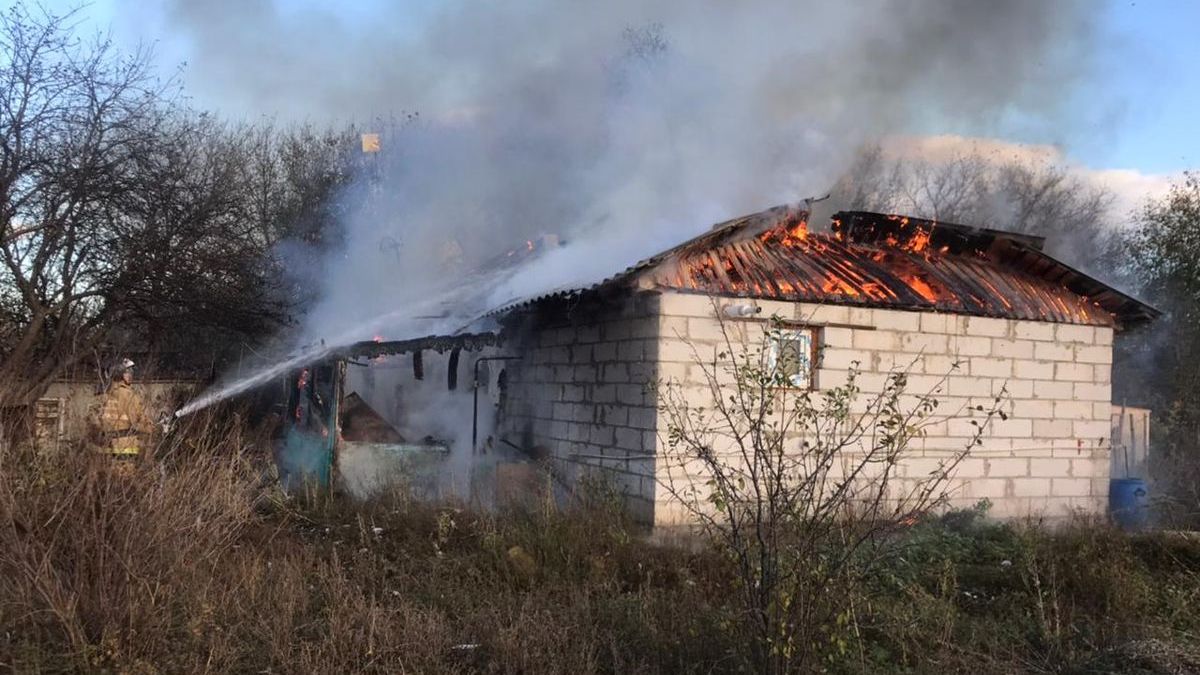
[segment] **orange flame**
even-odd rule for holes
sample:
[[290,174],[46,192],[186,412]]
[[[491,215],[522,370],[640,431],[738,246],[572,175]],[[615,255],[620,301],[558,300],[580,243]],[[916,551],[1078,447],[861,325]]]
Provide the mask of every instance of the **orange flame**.
[[828,275],[822,286],[823,293],[831,294],[835,293],[855,297],[861,295],[859,289],[842,278],[832,275]]
[[[855,262],[864,258],[891,267],[912,293],[931,303],[941,302],[950,297],[939,281],[922,272],[923,266],[896,252],[900,251],[920,255],[928,260],[931,256],[948,252],[948,245],[933,249],[932,234],[935,227],[926,221],[895,215],[888,218],[895,223],[895,231],[884,234],[878,246],[856,251],[861,258],[839,256],[838,262],[829,269],[816,285],[823,294],[881,301],[898,298],[896,290],[874,277],[868,268]],[[774,276],[768,285],[753,277],[743,277],[736,247],[728,251],[690,256],[682,260],[675,274],[675,283],[695,288],[702,288],[714,284],[739,292],[764,293],[790,295],[808,293],[807,285],[798,283],[782,274]],[[828,236],[810,233],[807,221],[797,216],[783,218],[756,238],[765,246],[777,246],[818,256],[836,246],[836,242],[848,243],[840,222],[834,221],[832,231]]]
[[924,252],[929,247],[930,241],[930,232],[927,230],[918,229],[914,235],[905,246],[906,250],[917,253]]
[[903,278],[911,289],[915,291],[925,299],[931,302],[937,302],[938,296],[935,290],[926,281],[915,275]]
[[795,222],[784,221],[759,235],[759,239],[765,243],[777,241],[781,244],[790,248],[803,247],[809,238],[808,222],[802,218]]
[[[889,233],[884,239],[884,243],[889,246],[896,247],[909,252],[928,255],[927,251],[930,247],[932,230],[934,226],[923,228],[918,224],[911,235],[906,234],[898,236],[894,233]],[[888,215],[886,219],[897,223],[900,230],[907,228],[912,222],[908,217],[897,215]],[[947,247],[942,247],[939,252],[943,253],[947,252]]]
[[801,220],[796,224],[786,230],[784,238],[785,243],[791,243],[798,244],[807,240],[809,235],[807,220]]

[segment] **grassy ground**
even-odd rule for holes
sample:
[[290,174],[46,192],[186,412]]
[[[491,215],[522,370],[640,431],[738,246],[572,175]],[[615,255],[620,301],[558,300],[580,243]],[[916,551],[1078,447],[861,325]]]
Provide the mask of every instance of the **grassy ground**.
[[[0,460],[0,669],[22,672],[572,672],[746,672],[748,653],[731,566],[716,551],[655,546],[636,535],[604,497],[566,513],[540,507],[489,515],[392,499],[353,506],[340,501],[284,498],[261,478],[261,467],[241,450],[256,442],[232,431],[124,477],[80,457],[46,461],[10,454]],[[1083,520],[1053,532],[1027,524],[1003,527],[967,511],[920,523],[902,535],[894,565],[859,588],[830,599],[847,606],[821,650],[820,668],[834,672],[1200,672],[1200,543],[1174,535],[1129,536]]]

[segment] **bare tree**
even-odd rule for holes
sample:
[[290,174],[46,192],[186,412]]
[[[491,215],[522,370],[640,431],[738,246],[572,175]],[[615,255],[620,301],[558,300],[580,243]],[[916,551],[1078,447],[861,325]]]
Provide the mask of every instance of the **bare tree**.
[[223,341],[268,334],[283,322],[288,305],[282,282],[283,272],[270,255],[270,243],[262,235],[251,212],[243,175],[248,161],[244,133],[228,129],[209,116],[174,110],[131,162],[127,176],[130,190],[114,202],[106,251],[112,260],[111,275],[104,280],[110,290],[108,302],[120,320],[117,329],[141,336],[133,342],[147,348],[194,350],[211,355]]
[[354,126],[321,129],[308,125],[281,128],[272,122],[241,130],[247,156],[244,171],[245,195],[252,219],[265,243],[271,247],[287,239],[324,247],[337,242],[340,237],[339,227],[347,205],[340,199],[341,193],[361,171],[364,163],[359,146],[359,132]]
[[1102,251],[1095,246],[1095,234],[1109,234],[1112,225],[1110,212],[1114,196],[1106,189],[1085,183],[1060,166],[1012,162],[1001,167],[997,177],[997,193],[1005,199],[1008,205],[1006,210],[1002,210],[994,222],[1003,229],[1052,237],[1051,246],[1062,247],[1054,239],[1074,246],[1084,242],[1095,256]]
[[279,242],[292,237],[320,245],[336,239],[338,196],[353,170],[354,130],[277,129],[272,126],[233,128],[178,104],[148,70],[147,54],[118,55],[106,41],[83,41],[72,35],[72,18],[17,6],[0,15],[0,383],[0,408],[20,407],[37,397],[51,379],[104,344],[132,345],[141,350],[215,351],[238,341],[264,336],[279,327],[295,304],[284,259],[275,254]]
[[1110,211],[1114,197],[1108,190],[1086,183],[1061,165],[1016,159],[996,161],[974,153],[959,153],[944,160],[888,159],[878,145],[864,148],[834,190],[836,201],[843,208],[889,212],[1048,237],[1048,249],[1073,264],[1095,268],[1108,252],[1107,243],[1113,232]]
[[112,311],[105,281],[113,275],[113,261],[108,255],[114,199],[128,191],[127,170],[142,146],[143,134],[154,130],[161,91],[149,76],[144,53],[123,60],[114,56],[107,43],[83,44],[64,29],[67,18],[34,14],[18,5],[0,16],[0,158],[0,282],[4,311],[0,337],[0,379],[6,386],[0,393],[0,408],[23,403],[70,357],[73,344],[109,320]]
[[790,672],[812,668],[829,647],[836,650],[834,625],[847,619],[859,581],[886,560],[888,536],[942,502],[947,480],[970,449],[981,443],[981,435],[1000,410],[1003,394],[975,411],[976,433],[958,450],[947,454],[937,468],[925,476],[902,475],[899,468],[911,444],[937,416],[939,383],[930,393],[908,394],[906,372],[892,372],[879,394],[862,394],[857,369],[850,370],[846,383],[820,392],[797,388],[779,350],[782,325],[774,320],[760,340],[733,335],[723,322],[724,346],[707,359],[693,346],[693,354],[705,382],[700,395],[679,383],[663,383],[659,389],[660,410],[667,420],[662,485],[698,526],[730,556],[737,572],[749,631],[755,646],[753,667],[762,672]]

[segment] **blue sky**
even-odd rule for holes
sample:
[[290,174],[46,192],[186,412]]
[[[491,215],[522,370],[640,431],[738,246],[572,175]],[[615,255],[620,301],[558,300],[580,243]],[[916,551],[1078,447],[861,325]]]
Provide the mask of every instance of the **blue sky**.
[[[1200,25],[1200,0],[1120,0],[1113,2],[1095,1],[1104,38],[1096,53],[1092,70],[1069,107],[1079,113],[1069,137],[1044,136],[1035,131],[1000,132],[1002,140],[1060,146],[1069,160],[1094,169],[1128,169],[1144,174],[1171,175],[1200,166],[1200,42],[1195,32]],[[119,44],[153,43],[161,66],[167,71],[187,58],[186,47],[167,34],[159,3],[130,0],[95,0],[84,7],[81,19],[98,29],[110,29]],[[369,24],[374,0],[338,4],[338,12]],[[415,17],[433,5],[425,0],[409,3]],[[76,0],[49,0],[52,8],[75,7]],[[962,129],[929,130],[933,133],[964,133]],[[282,5],[309,2],[305,0],[283,0]],[[220,103],[200,100],[202,106]]]
[[1200,35],[1200,3],[1195,0],[1125,0],[1108,6],[1102,18],[1104,26],[1115,41],[1100,53],[1099,71],[1082,93],[1115,107],[1111,124],[1100,125],[1092,136],[1067,146],[1069,156],[1093,167],[1131,168],[1148,173],[1172,173],[1191,168],[1200,168]]

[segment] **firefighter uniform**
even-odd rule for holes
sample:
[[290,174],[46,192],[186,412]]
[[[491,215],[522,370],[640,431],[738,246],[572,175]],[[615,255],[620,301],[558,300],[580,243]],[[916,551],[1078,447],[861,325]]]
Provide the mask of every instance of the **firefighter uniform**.
[[100,418],[101,427],[108,441],[102,452],[118,457],[135,458],[140,452],[143,438],[153,431],[153,423],[147,414],[141,397],[128,382],[117,380],[109,390],[102,406]]

